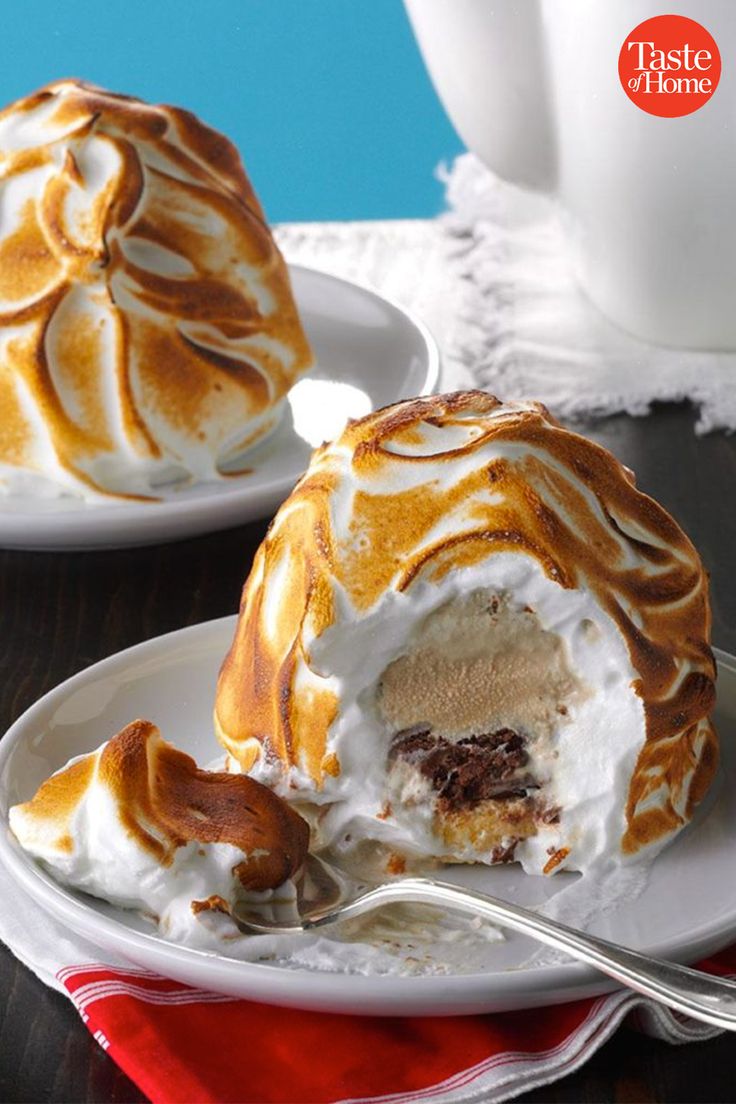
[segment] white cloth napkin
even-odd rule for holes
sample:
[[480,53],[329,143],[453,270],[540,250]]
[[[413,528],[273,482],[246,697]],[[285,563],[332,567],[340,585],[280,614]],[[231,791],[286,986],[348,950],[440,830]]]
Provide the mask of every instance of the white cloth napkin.
[[653,402],[690,399],[699,410],[697,432],[736,428],[736,354],[675,350],[640,342],[612,324],[590,303],[574,281],[568,252],[554,202],[500,182],[473,155],[465,154],[445,174],[450,212],[436,221],[420,222],[349,223],[285,225],[279,228],[279,238],[288,259],[316,266],[379,288],[419,314],[433,332],[445,355],[444,389],[478,385],[504,398],[540,399],[559,417],[599,416],[624,411],[633,415],[647,414]]

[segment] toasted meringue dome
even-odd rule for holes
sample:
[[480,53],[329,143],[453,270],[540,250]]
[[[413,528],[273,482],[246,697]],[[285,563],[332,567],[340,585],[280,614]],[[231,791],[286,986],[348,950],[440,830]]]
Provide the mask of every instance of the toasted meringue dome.
[[157,487],[179,481],[216,479],[227,464],[276,426],[289,388],[313,363],[291,292],[288,273],[233,144],[184,109],[148,104],[75,81],[59,81],[0,111],[0,433],[0,493],[74,494],[92,500],[104,494],[155,496]]
[[[229,913],[246,892],[277,889],[299,870],[306,856],[310,833],[304,820],[269,790],[247,777],[199,770],[191,758],[162,739],[155,725],[138,719],[92,753],[76,759],[43,783],[32,799],[9,810],[10,827],[21,846],[48,868],[57,880],[122,907],[139,909],[156,918],[164,934],[196,945],[201,916],[209,912]],[[206,929],[199,933],[207,944]]]
[[390,868],[399,870],[407,857],[487,863],[518,859],[529,873],[576,870],[654,853],[690,819],[717,769],[717,738],[708,717],[715,697],[707,577],[691,543],[663,508],[636,489],[633,476],[608,451],[557,424],[539,403],[503,403],[480,391],[404,401],[350,424],[339,439],[316,450],[310,468],[278,512],[245,584],[235,639],[220,673],[215,724],[234,768],[267,782],[286,798],[312,806],[322,842],[341,850],[375,840],[388,851]]

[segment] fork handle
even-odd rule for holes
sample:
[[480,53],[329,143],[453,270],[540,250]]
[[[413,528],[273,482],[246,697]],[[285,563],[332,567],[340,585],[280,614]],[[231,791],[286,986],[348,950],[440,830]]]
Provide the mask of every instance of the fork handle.
[[312,928],[357,916],[389,903],[417,902],[480,914],[504,926],[531,936],[543,943],[568,952],[575,958],[599,970],[625,986],[684,1014],[723,1029],[736,1031],[736,983],[642,954],[572,928],[519,906],[473,890],[426,878],[404,878],[369,891],[353,901],[341,906],[338,917],[332,910],[305,923],[304,927]]

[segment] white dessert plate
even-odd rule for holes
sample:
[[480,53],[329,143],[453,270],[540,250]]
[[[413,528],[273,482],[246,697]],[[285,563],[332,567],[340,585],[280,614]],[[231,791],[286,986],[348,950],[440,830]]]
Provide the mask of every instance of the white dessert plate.
[[[164,735],[205,764],[218,752],[212,733],[211,711],[218,668],[231,639],[235,618],[226,618],[175,632],[136,646],[88,668],[47,694],[18,720],[0,742],[0,857],[18,884],[69,928],[133,963],[194,986],[280,1005],[347,1013],[444,1015],[506,1010],[557,1003],[603,992],[615,986],[588,968],[573,962],[525,966],[537,945],[512,933],[484,954],[483,970],[439,976],[360,976],[332,971],[310,971],[242,961],[165,942],[140,917],[59,886],[17,846],[7,827],[8,807],[30,797],[42,780],[73,756],[91,750],[133,718],[141,716],[158,722]],[[715,793],[690,826],[653,864],[643,893],[591,925],[591,930],[625,945],[688,964],[736,939],[736,884],[733,857],[736,852],[736,659],[719,652],[718,717],[723,763]],[[448,877],[520,903],[533,903],[558,891],[568,876],[530,877],[515,865],[492,868],[451,868]]]
[[424,324],[399,306],[371,290],[325,273],[295,265],[289,266],[296,300],[317,361],[315,369],[292,389],[283,421],[275,432],[244,459],[249,472],[220,481],[168,491],[162,501],[88,504],[69,496],[60,498],[0,497],[0,547],[54,550],[109,548],[151,544],[180,539],[230,527],[272,514],[306,467],[313,448],[338,434],[349,417],[357,417],[401,399],[432,392],[438,383],[440,357],[436,344]]

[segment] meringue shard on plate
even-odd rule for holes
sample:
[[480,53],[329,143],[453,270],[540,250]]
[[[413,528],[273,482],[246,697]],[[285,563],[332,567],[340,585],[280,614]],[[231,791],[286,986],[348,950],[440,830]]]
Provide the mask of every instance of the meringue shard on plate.
[[76,759],[45,781],[30,801],[10,808],[10,828],[23,849],[42,862],[58,881],[125,908],[136,908],[156,918],[164,935],[187,942],[197,942],[198,927],[209,912],[228,915],[245,894],[276,889],[298,872],[306,856],[310,831],[301,817],[270,791],[247,777],[200,770],[191,758],[162,739],[156,726],[141,719],[130,724],[94,752]]
[[278,423],[289,388],[313,363],[292,295],[288,273],[233,144],[184,109],[148,104],[75,81],[58,81],[0,111],[0,471],[0,493],[73,494],[93,501],[103,495],[155,496],[166,484],[214,479]]
[[234,768],[265,781],[286,798],[310,809],[320,840],[341,852],[372,840],[386,851],[389,869],[400,870],[411,857],[486,863],[519,860],[528,872],[547,873],[653,854],[690,819],[717,769],[717,738],[708,716],[714,703],[715,665],[709,645],[710,614],[706,574],[694,547],[665,510],[636,488],[632,474],[601,446],[563,428],[536,402],[503,403],[482,392],[412,399],[361,418],[314,454],[310,468],[278,512],[245,584],[236,634],[220,675],[216,705],[216,727]]

